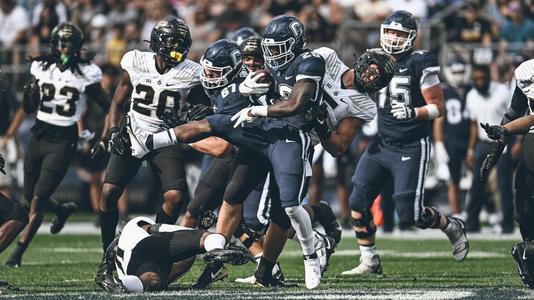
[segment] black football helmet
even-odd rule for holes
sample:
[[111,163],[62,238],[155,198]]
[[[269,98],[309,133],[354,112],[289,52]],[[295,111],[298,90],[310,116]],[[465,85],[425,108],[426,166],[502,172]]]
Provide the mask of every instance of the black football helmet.
[[457,88],[465,86],[468,82],[470,77],[470,67],[461,57],[455,56],[448,60],[445,68],[444,69],[444,73],[448,83],[452,86]]
[[[398,10],[389,15],[382,23],[380,29],[380,40],[382,49],[389,54],[400,54],[412,50],[414,46],[417,33],[417,24],[415,18],[411,13],[402,10]],[[386,30],[393,30],[403,32],[407,34],[406,38],[388,34],[386,34]]]
[[262,46],[265,64],[276,70],[284,66],[293,60],[295,56],[299,54],[306,43],[306,38],[304,32],[304,26],[295,16],[281,15],[271,20],[266,27],[263,35],[261,44]]
[[206,89],[215,89],[224,87],[234,79],[241,72],[243,64],[243,57],[241,49],[235,42],[227,39],[223,39],[218,41],[217,41],[209,46],[200,60],[200,63],[203,69],[200,75],[200,79],[202,86]]
[[156,24],[152,30],[150,40],[150,49],[154,52],[162,56],[167,63],[173,67],[185,59],[192,43],[192,41],[189,29],[186,23],[182,20],[173,16],[169,16]]
[[[52,30],[50,43],[53,55],[57,56],[63,64],[66,64],[71,56],[75,56],[79,55],[80,50],[83,43],[83,36],[82,32],[79,27],[74,24],[70,22],[64,22],[59,24]],[[67,49],[67,52],[62,52],[63,47]]]
[[255,30],[250,27],[244,27],[234,32],[231,36],[231,40],[235,42],[240,46],[242,46],[243,42],[249,38],[253,36],[259,36],[259,35]]
[[361,92],[373,93],[377,92],[388,85],[394,75],[395,58],[391,55],[378,48],[373,49],[369,49],[355,60],[353,64],[354,70],[354,76],[353,83],[356,89]]
[[[251,72],[263,68],[264,61],[262,48],[261,43],[262,38],[258,36],[252,36],[245,40],[241,45],[242,50],[243,54],[245,67]],[[253,58],[252,63],[248,64],[246,60],[248,58]]]

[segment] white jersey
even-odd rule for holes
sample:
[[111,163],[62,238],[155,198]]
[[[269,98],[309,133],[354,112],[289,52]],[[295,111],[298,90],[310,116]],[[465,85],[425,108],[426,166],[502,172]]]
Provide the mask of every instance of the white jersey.
[[[515,73],[515,78],[518,86],[527,97],[529,103],[528,104],[529,109],[528,113],[531,115],[534,115],[534,59],[530,59],[522,63],[516,68]],[[534,126],[532,126],[529,131],[529,133],[534,133]]]
[[117,246],[122,255],[118,255],[116,259],[116,269],[120,280],[121,278],[127,275],[137,275],[135,274],[127,274],[128,265],[131,259],[132,251],[139,242],[150,235],[147,231],[142,228],[143,222],[145,223],[154,224],[154,221],[148,218],[144,217],[136,217],[128,222],[124,227],[120,236],[119,241]]
[[372,120],[376,114],[376,105],[367,93],[362,93],[353,89],[345,89],[341,87],[342,79],[342,75],[349,69],[340,59],[334,50],[326,47],[322,47],[312,51],[323,57],[326,63],[326,71],[323,79],[324,89],[324,93],[323,98],[327,105],[328,115],[327,121],[331,130],[335,131],[340,121],[348,117],[352,117],[359,118],[367,122]]
[[33,61],[31,65],[30,72],[37,80],[41,96],[39,110],[36,117],[41,121],[63,127],[75,125],[78,121],[85,106],[85,90],[87,86],[101,81],[102,73],[99,67],[94,64],[78,64],[82,74],[73,73],[70,68],[63,71],[60,70],[54,62],[47,70],[44,70],[44,62]]
[[156,54],[152,52],[145,52],[137,50],[133,50],[126,53],[121,60],[121,65],[124,70],[128,72],[133,86],[129,116],[134,119],[136,124],[146,131],[153,133],[161,132],[167,128],[166,124],[158,117],[167,109],[176,109],[185,104],[186,98],[193,87],[200,84],[199,76],[201,68],[199,64],[187,59],[172,68],[164,74],[160,74],[157,70],[155,60]]

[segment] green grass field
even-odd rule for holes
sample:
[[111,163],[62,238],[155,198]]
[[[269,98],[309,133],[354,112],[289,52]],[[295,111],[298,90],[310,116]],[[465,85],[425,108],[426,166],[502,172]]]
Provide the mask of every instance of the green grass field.
[[[376,242],[381,255],[384,272],[384,276],[348,277],[340,276],[341,272],[355,266],[357,262],[357,253],[354,239],[348,238],[343,239],[332,259],[319,290],[309,291],[304,288],[301,253],[297,244],[289,240],[281,261],[283,270],[288,281],[298,283],[300,287],[291,289],[266,289],[233,283],[235,278],[249,276],[256,267],[252,264],[239,267],[230,267],[229,278],[215,284],[211,290],[197,291],[188,289],[200,273],[202,263],[198,262],[190,273],[172,286],[170,291],[150,296],[186,299],[192,298],[233,299],[419,299],[465,299],[486,298],[491,299],[534,298],[534,293],[523,288],[509,252],[512,241],[471,241],[471,254],[464,263],[456,263],[449,252],[450,246],[447,240],[401,240],[383,237]],[[13,248],[10,248],[0,255],[0,279],[9,281],[10,287],[0,287],[0,297],[21,298],[72,299],[106,299],[110,297],[92,282],[100,258],[100,237],[96,235],[62,235],[56,236],[38,235],[25,255],[22,268],[9,269],[2,265]],[[126,295],[122,297],[148,298],[149,294],[139,295]]]

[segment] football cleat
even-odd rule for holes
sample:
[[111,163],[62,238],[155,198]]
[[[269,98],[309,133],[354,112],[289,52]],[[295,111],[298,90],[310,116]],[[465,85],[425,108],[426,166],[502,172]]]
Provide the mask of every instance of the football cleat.
[[466,235],[464,222],[460,219],[448,216],[447,218],[449,222],[447,226],[444,231],[449,239],[452,245],[454,258],[459,262],[464,261],[469,251],[469,243]]
[[312,256],[304,256],[305,283],[307,289],[314,289],[320,284],[321,280],[321,270],[319,258],[316,254]]
[[381,263],[378,254],[371,256],[360,256],[360,264],[356,267],[350,270],[342,272],[341,275],[362,275],[373,274],[382,275],[382,270]]
[[216,249],[209,251],[204,255],[203,259],[207,264],[212,265],[223,264],[228,263],[236,266],[245,264],[249,262],[255,262],[254,257],[250,254],[246,248],[234,246],[229,246],[228,249]]
[[66,221],[70,215],[76,211],[78,207],[76,203],[72,202],[68,202],[68,203],[61,204],[62,211],[58,213],[54,219],[53,218],[52,224],[50,228],[50,232],[53,234],[56,234],[60,232],[64,226]]
[[228,272],[226,268],[221,264],[208,265],[205,266],[205,267],[202,273],[195,284],[191,288],[198,289],[203,289],[210,288],[214,282],[224,279],[228,276]]
[[99,282],[96,283],[110,294],[124,294],[129,293],[121,282],[111,275],[107,274],[105,274],[99,278]]
[[290,283],[286,283],[283,275],[279,266],[278,261],[270,274],[262,273],[261,268],[257,268],[254,274],[252,279],[247,278],[255,285],[262,286],[260,287],[276,288],[280,287],[281,288],[285,288],[296,287],[297,284]]
[[324,201],[320,201],[319,206],[324,207],[322,208],[328,209],[333,217],[333,219],[332,223],[327,226],[323,225],[326,235],[327,235],[335,240],[336,246],[341,241],[342,227],[340,223],[335,218],[335,216],[331,208],[328,203]]
[[[283,282],[285,282],[285,278],[282,272],[279,262],[276,262],[275,266],[273,268],[272,273],[272,277],[278,281]],[[236,278],[235,281],[236,283],[251,284],[255,284],[256,280],[255,275],[251,275],[251,276],[244,278]],[[257,259],[259,260],[259,256]]]
[[517,265],[519,275],[525,287],[530,289],[534,289],[534,278],[533,274],[534,268],[534,261],[533,257],[534,251],[534,242],[530,241],[524,241],[526,242],[519,243],[515,245],[511,248],[511,253]]
[[316,253],[318,257],[320,262],[321,274],[325,273],[327,269],[329,264],[329,260],[331,256],[335,251],[336,244],[334,239],[326,235],[324,235],[314,230],[314,234],[317,240],[316,249]]

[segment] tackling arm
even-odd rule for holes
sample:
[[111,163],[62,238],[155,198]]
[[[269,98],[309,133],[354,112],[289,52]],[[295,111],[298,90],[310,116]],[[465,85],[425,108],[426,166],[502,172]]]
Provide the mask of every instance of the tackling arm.
[[341,120],[334,132],[332,132],[328,139],[321,139],[321,143],[324,147],[332,156],[337,157],[341,156],[347,150],[361,125],[365,122],[358,118],[352,117],[348,117]]

